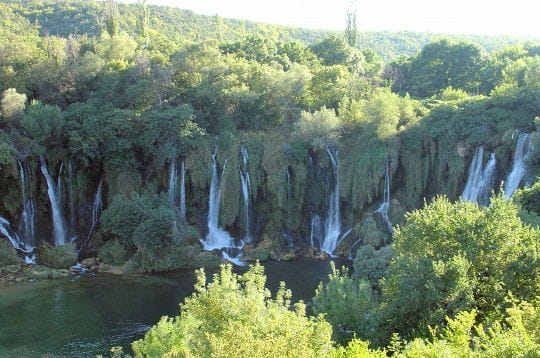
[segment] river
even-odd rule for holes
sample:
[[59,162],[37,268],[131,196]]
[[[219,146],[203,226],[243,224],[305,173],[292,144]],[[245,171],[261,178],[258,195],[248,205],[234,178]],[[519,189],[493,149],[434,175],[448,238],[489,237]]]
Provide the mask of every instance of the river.
[[[145,275],[122,275],[100,274],[69,277],[65,279],[23,283],[11,286],[0,287],[0,358],[57,358],[94,357],[98,354],[107,354],[112,346],[123,346],[128,352],[130,342],[143,337],[144,333],[164,315],[174,316],[178,314],[178,304],[191,294],[195,280],[193,270],[182,270],[173,272]],[[263,264],[268,278],[267,285],[274,295],[281,281],[285,281],[292,291],[294,300],[310,301],[319,282],[326,280],[330,269],[329,261],[304,260],[288,262],[267,262]],[[348,260],[337,260],[336,265],[352,265]]]

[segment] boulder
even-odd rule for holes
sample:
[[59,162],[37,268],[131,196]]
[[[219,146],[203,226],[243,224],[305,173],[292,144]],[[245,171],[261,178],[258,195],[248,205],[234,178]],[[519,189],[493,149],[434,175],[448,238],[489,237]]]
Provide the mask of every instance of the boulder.
[[88,269],[92,269],[90,268],[97,265],[97,258],[95,257],[89,257],[91,258],[87,258],[81,261],[81,267]]
[[58,246],[53,246],[47,243],[41,244],[36,251],[36,254],[38,262],[43,265],[54,268],[66,268],[70,266],[75,265],[77,261],[77,255],[76,248],[74,243],[69,243],[64,245]]
[[5,266],[17,264],[21,261],[17,254],[17,252],[8,240],[0,236],[0,267]]

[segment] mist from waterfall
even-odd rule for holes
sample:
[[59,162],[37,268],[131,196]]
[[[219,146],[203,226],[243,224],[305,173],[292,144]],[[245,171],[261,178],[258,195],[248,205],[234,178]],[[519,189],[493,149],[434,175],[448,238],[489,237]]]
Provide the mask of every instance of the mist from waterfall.
[[521,133],[518,137],[514,154],[513,163],[512,169],[507,178],[504,184],[504,194],[507,199],[511,197],[521,184],[522,180],[526,173],[526,161],[528,157],[530,146],[529,134],[525,133]]

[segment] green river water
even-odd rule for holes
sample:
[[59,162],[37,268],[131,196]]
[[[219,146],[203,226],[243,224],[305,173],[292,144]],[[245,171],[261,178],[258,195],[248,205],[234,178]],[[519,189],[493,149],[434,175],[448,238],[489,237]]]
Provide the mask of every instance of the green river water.
[[[178,315],[178,305],[185,297],[191,294],[194,281],[194,275],[192,270],[179,271],[149,275],[125,275],[119,276],[108,274],[87,275],[78,277],[72,276],[66,279],[24,283],[0,288],[0,358],[53,358],[94,357],[98,354],[106,354],[112,346],[121,346],[129,349],[129,343],[142,337],[148,328],[157,322],[162,315]],[[268,262],[264,264],[268,280],[267,285],[274,295],[281,280],[285,281],[293,293],[293,299],[310,300],[318,283],[327,279],[330,268],[329,261],[295,261],[293,262]],[[350,261],[340,260],[335,264],[350,266]]]

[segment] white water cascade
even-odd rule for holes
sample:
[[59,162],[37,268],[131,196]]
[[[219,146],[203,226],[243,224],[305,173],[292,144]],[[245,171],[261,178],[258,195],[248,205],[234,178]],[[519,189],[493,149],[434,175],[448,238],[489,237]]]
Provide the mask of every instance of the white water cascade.
[[21,245],[21,241],[19,236],[18,236],[16,232],[13,232],[10,228],[10,222],[6,219],[0,216],[0,234],[1,234],[7,238],[15,249],[20,249]]
[[62,245],[67,243],[66,229],[65,225],[65,221],[63,215],[59,192],[60,174],[58,178],[58,182],[56,185],[53,179],[50,175],[44,158],[41,155],[40,159],[41,165],[41,171],[47,182],[48,189],[47,191],[51,207],[53,228],[54,242],[56,246]]
[[180,198],[179,209],[181,214],[185,219],[186,217],[186,202],[185,181],[185,176],[186,172],[184,159],[182,158],[180,170]]
[[87,237],[87,243],[89,241],[96,228],[98,222],[99,216],[101,212],[103,207],[102,196],[102,189],[103,179],[101,179],[97,188],[92,204],[92,216],[90,225]]
[[327,146],[326,150],[332,163],[334,182],[334,188],[330,192],[328,200],[329,205],[326,219],[324,221],[324,225],[325,233],[323,241],[322,240],[321,250],[331,255],[338,245],[340,241],[341,227],[340,206],[339,183],[339,179],[338,172],[339,168],[338,153],[333,146]]
[[392,236],[393,232],[393,227],[388,215],[388,211],[390,206],[390,189],[389,166],[389,161],[388,158],[386,162],[385,175],[385,179],[383,197],[383,201],[379,208],[375,210],[374,214],[380,217],[384,222],[388,231]]
[[228,232],[219,227],[219,215],[221,195],[220,177],[223,175],[226,165],[226,161],[221,173],[218,172],[217,158],[216,149],[211,156],[212,160],[212,175],[210,187],[208,221],[208,233],[205,239],[200,239],[204,250],[210,250],[228,248],[238,248],[235,245],[234,240]]
[[177,180],[176,165],[176,161],[173,157],[169,166],[169,178],[168,193],[168,197],[170,202],[175,203],[176,193]]
[[479,146],[476,150],[469,169],[469,174],[467,183],[461,197],[463,201],[477,202],[483,205],[487,205],[489,200],[490,191],[493,187],[495,177],[496,161],[495,153],[491,153],[490,158],[485,167],[483,167],[483,146]]
[[168,196],[171,203],[178,206],[181,215],[185,218],[186,216],[186,207],[185,184],[185,175],[186,173],[184,159],[182,158],[180,165],[180,195],[179,202],[176,201],[177,197],[178,188],[178,179],[177,166],[176,159],[172,159],[169,168],[169,177]]
[[242,159],[240,167],[239,165],[239,170],[241,182],[243,199],[244,203],[244,224],[245,228],[244,239],[243,241],[246,243],[251,242],[250,220],[251,214],[250,189],[250,178],[248,168],[248,159],[249,159],[247,150],[241,145],[241,149]]
[[29,192],[31,192],[31,185],[30,172],[24,164],[18,161],[20,179],[21,183],[22,201],[23,206],[18,229],[18,233],[22,241],[27,248],[34,247],[36,243],[35,240],[35,205],[33,199],[29,196]]
[[504,187],[504,191],[506,199],[510,198],[519,186],[526,172],[526,161],[529,153],[530,145],[529,134],[523,133],[519,134],[514,155],[512,170],[509,174],[505,182]]

